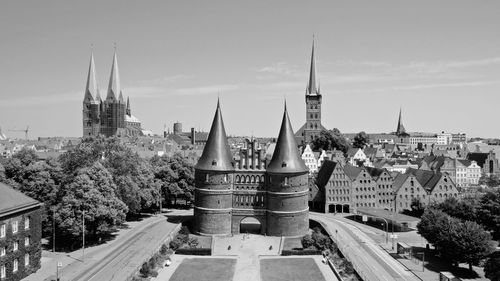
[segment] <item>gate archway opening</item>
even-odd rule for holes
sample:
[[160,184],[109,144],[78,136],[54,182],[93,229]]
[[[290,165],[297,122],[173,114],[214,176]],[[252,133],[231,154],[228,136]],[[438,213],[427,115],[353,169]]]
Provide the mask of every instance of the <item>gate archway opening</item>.
[[240,221],[240,233],[245,233],[260,234],[262,226],[259,220],[254,217],[246,217]]

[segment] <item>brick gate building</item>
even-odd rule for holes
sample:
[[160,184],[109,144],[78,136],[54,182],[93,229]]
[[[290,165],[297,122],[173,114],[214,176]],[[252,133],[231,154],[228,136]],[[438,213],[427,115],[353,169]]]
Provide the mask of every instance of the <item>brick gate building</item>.
[[217,108],[207,142],[202,155],[195,168],[195,184],[194,229],[196,233],[204,235],[224,235],[248,232],[252,232],[274,236],[302,236],[307,234],[309,227],[308,210],[308,169],[300,156],[289,119],[286,106],[277,142],[272,159],[266,167],[262,150],[256,146],[256,142],[249,142],[238,163],[234,161],[228,144],[223,122],[219,102]]

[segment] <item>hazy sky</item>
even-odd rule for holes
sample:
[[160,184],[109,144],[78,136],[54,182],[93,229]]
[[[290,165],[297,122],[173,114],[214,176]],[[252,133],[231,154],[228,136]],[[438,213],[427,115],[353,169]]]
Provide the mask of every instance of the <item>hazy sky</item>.
[[[312,34],[316,37],[317,68],[323,96],[323,124],[328,128],[338,127],[342,132],[389,132],[395,130],[399,108],[403,106],[403,120],[407,131],[452,132],[465,132],[470,136],[500,137],[500,1],[467,0],[391,1],[230,1],[78,1],[0,1],[0,125],[3,130],[30,127],[30,137],[47,136],[82,136],[82,108],[91,44],[93,44],[98,80],[102,95],[106,94],[113,54],[113,45],[116,41],[123,94],[130,97],[133,114],[141,120],[145,128],[161,133],[164,123],[171,127],[176,120],[182,122],[185,131],[192,127],[208,130],[215,110],[217,95],[220,90],[221,105],[227,132],[232,135],[277,136],[281,120],[284,96],[286,98],[293,127],[296,131],[305,121],[304,97],[310,58]],[[5,132],[12,136],[23,137],[22,133]]]

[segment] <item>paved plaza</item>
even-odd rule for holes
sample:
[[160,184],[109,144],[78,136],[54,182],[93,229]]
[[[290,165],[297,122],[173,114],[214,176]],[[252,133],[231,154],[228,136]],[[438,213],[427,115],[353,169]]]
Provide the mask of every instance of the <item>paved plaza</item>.
[[[323,256],[296,256],[284,257],[280,255],[284,240],[280,237],[273,237],[250,234],[241,234],[232,236],[214,237],[212,245],[212,256],[200,258],[196,256],[178,255],[173,254],[171,265],[160,270],[158,277],[151,279],[156,281],[203,280],[265,281],[280,280],[308,280],[312,281],[337,280],[330,268],[325,264],[321,262]],[[199,271],[203,278],[184,279],[180,278]],[[296,277],[303,273],[307,273],[308,278]],[[280,276],[286,279],[275,279]],[[228,278],[227,272],[232,273]],[[209,279],[217,277],[220,279]],[[222,269],[225,273],[220,272]]]

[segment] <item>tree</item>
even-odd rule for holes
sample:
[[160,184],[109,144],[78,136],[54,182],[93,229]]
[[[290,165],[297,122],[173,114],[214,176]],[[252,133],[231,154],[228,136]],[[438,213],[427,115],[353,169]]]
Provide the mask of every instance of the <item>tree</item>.
[[486,262],[484,267],[485,277],[488,278],[493,281],[500,281],[500,252],[496,252],[490,256]]
[[481,197],[477,211],[477,216],[478,222],[484,226],[488,230],[492,231],[492,235],[495,240],[500,241],[500,188],[495,191],[489,191]]
[[62,232],[57,234],[64,236],[70,239],[62,239],[62,241],[78,241],[82,233],[82,218],[84,213],[85,218],[86,234],[90,239],[94,238],[98,238],[108,234],[124,221],[127,210],[127,206],[116,196],[115,191],[116,187],[113,182],[111,174],[107,170],[100,162],[96,162],[89,168],[83,168],[78,171],[76,177],[62,189],[62,197],[59,204],[55,208],[55,220],[57,227]]
[[357,134],[356,135],[353,140],[353,145],[351,145],[355,148],[359,148],[363,149],[365,146],[369,141],[369,136],[363,131],[362,131]]
[[325,150],[331,150],[336,149],[342,151],[346,153],[349,147],[348,143],[344,136],[342,135],[338,129],[334,128],[334,129],[330,131],[326,130],[321,130],[319,137],[313,140],[312,144],[313,150],[318,151],[322,149]]
[[493,174],[489,176],[487,176],[484,174],[480,177],[479,182],[480,185],[485,185],[489,187],[496,187],[500,186],[500,178],[496,175]]
[[491,240],[491,236],[483,227],[478,224],[470,221],[460,222],[459,230],[453,234],[456,236],[454,241],[456,245],[456,250],[458,251],[460,260],[469,263],[469,269],[472,270],[472,266],[473,264],[477,265],[479,261],[483,259],[494,251],[494,247]]
[[408,209],[403,210],[403,214],[419,218],[422,216],[425,210],[425,206],[424,205],[420,200],[419,198],[413,198],[410,205],[411,210],[406,210]]
[[451,217],[440,210],[431,207],[426,209],[420,221],[417,226],[418,232],[432,244],[435,246],[444,260],[456,265],[460,262],[467,262],[472,271],[472,264],[476,264],[482,259],[491,253],[494,249],[490,234],[481,226],[474,222],[468,221],[462,221],[459,219]]
[[463,220],[473,221],[477,221],[476,209],[479,204],[473,200],[475,199],[463,199],[459,200],[454,197],[449,197],[441,203],[435,205],[434,207],[453,217]]
[[152,158],[150,162],[153,168],[154,175],[161,187],[163,197],[170,203],[177,204],[177,198],[180,197],[186,199],[186,203],[193,200],[194,196],[194,168],[192,164],[188,162],[179,154],[176,154],[171,157],[164,156],[160,157],[156,156]]

